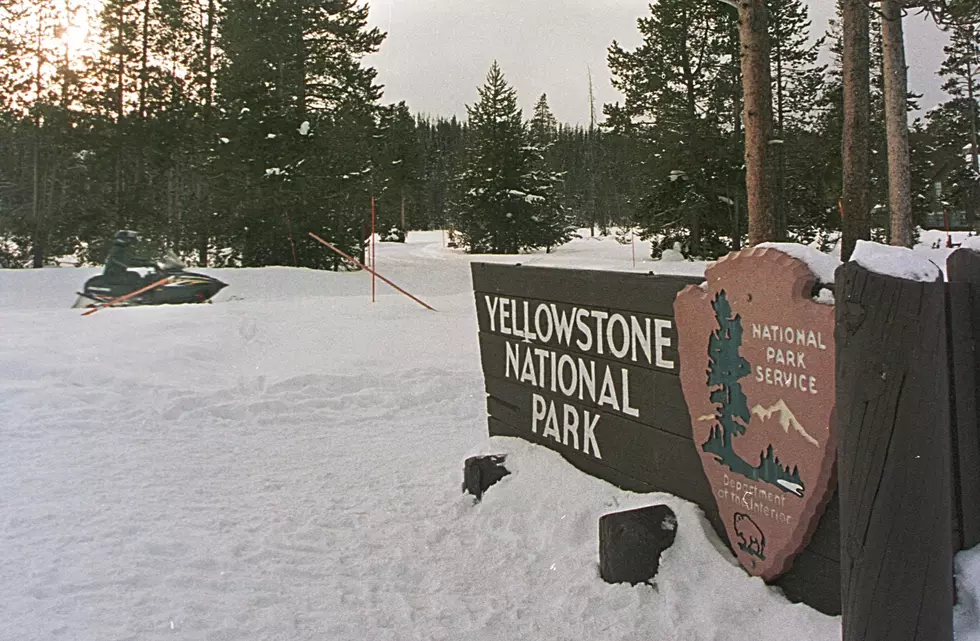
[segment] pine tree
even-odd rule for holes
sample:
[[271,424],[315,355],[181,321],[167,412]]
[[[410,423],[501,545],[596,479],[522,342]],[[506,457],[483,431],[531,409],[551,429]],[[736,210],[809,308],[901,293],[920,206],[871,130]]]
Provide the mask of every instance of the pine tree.
[[496,61],[488,73],[486,83],[479,91],[480,100],[474,106],[467,106],[470,130],[466,166],[460,177],[463,192],[456,224],[464,245],[473,253],[517,253],[538,247],[551,247],[568,241],[571,225],[558,203],[554,189],[556,177],[544,168],[540,150],[531,144],[517,101],[516,91],[508,85]]
[[379,113],[379,128],[376,140],[375,181],[374,192],[378,209],[378,228],[380,232],[392,231],[404,242],[406,230],[420,228],[420,221],[414,220],[422,177],[422,152],[416,136],[416,123],[407,105],[403,102],[383,107]]
[[546,94],[542,94],[536,104],[532,118],[527,125],[528,147],[532,151],[531,168],[528,177],[532,185],[530,192],[546,199],[538,202],[542,205],[533,215],[539,237],[536,246],[543,246],[550,252],[551,248],[566,243],[574,237],[576,226],[574,218],[561,203],[560,193],[565,185],[555,152],[558,132],[558,124],[548,105]]
[[456,178],[462,171],[463,156],[465,152],[465,126],[454,117],[449,119],[439,118],[434,123],[424,118],[417,118],[416,123],[418,142],[422,158],[421,181],[422,179],[420,206],[426,214],[425,225],[429,228],[446,228],[450,221],[453,203],[459,201],[457,190],[458,182]]
[[216,78],[222,112],[219,151],[221,208],[231,215],[223,223],[226,244],[240,247],[244,265],[299,264],[316,267],[347,268],[345,263],[305,237],[307,231],[316,231],[348,253],[359,254],[369,218],[371,192],[376,185],[373,160],[380,88],[374,84],[376,70],[361,63],[363,57],[377,50],[385,35],[367,26],[367,7],[352,0],[281,0],[274,4],[227,0],[219,41],[227,61]]
[[[943,90],[952,98],[939,107],[930,118],[936,125],[941,142],[960,162],[952,161],[953,172],[959,179],[954,183],[957,187],[952,195],[966,211],[971,222],[975,225],[980,213],[980,145],[977,138],[980,127],[980,109],[977,104],[980,99],[980,44],[976,41],[980,28],[972,24],[949,27],[950,42],[944,49],[946,56],[938,74],[944,78]],[[939,125],[939,120],[945,120],[947,124]]]
[[529,123],[529,134],[531,143],[543,150],[545,150],[552,146],[556,141],[558,132],[558,123],[551,111],[548,103],[546,94],[542,94],[535,105],[533,115]]
[[806,4],[800,0],[768,0],[770,16],[769,24],[771,44],[775,138],[781,141],[775,148],[776,160],[776,203],[777,233],[780,238],[791,236],[804,242],[810,241],[813,229],[820,227],[823,219],[822,210],[815,193],[812,153],[812,133],[815,123],[813,97],[821,93],[825,67],[818,65],[817,59],[825,38],[810,42],[810,21]]
[[744,182],[742,140],[732,131],[739,128],[741,110],[738,50],[738,21],[725,4],[685,0],[665,0],[651,7],[651,14],[637,20],[643,43],[633,51],[624,50],[616,41],[610,46],[608,59],[613,85],[625,96],[624,104],[605,105],[606,129],[616,134],[633,137],[641,142],[632,178],[645,195],[637,215],[647,237],[684,241],[689,255],[716,255],[727,249],[718,238],[731,230],[731,208],[721,200]]

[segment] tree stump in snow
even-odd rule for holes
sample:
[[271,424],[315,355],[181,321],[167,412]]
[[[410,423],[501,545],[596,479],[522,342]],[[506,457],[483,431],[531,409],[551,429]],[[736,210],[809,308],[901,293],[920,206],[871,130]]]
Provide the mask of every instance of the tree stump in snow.
[[601,579],[609,583],[619,583],[626,582],[634,585],[652,579],[658,571],[661,553],[672,545],[676,537],[677,520],[671,509],[664,504],[608,514],[601,517],[599,523],[599,562]]
[[464,464],[464,472],[463,491],[474,496],[477,501],[481,500],[486,490],[510,473],[504,466],[505,455],[487,455],[467,458]]

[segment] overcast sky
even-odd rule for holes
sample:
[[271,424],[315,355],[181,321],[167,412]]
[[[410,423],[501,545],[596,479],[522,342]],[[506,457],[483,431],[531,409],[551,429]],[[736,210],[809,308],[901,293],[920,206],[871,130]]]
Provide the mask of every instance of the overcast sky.
[[[384,103],[404,100],[415,113],[465,117],[465,106],[477,101],[477,87],[482,85],[493,59],[497,60],[510,84],[516,88],[526,117],[537,99],[544,92],[559,122],[588,123],[588,71],[591,67],[598,117],[603,104],[621,99],[610,83],[605,53],[613,40],[630,49],[640,43],[635,20],[650,12],[645,0],[369,0],[371,24],[389,33],[380,53],[367,59],[378,70],[380,82],[385,85]],[[911,90],[926,94],[921,105],[927,109],[944,100],[936,73],[942,59],[943,36],[932,23],[914,15],[905,20]],[[810,0],[815,36],[823,33],[833,12],[833,0]]]

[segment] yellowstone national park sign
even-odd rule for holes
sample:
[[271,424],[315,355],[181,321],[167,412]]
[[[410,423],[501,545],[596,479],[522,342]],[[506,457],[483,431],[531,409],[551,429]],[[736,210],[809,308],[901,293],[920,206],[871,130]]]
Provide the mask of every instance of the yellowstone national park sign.
[[831,492],[836,449],[833,417],[835,398],[834,307],[813,301],[814,276],[806,264],[775,249],[752,249],[732,254],[707,267],[707,287],[690,286],[678,295],[675,305],[679,354],[684,366],[680,374],[695,443],[733,549],[740,563],[752,574],[771,580],[788,569],[794,556],[806,546]]
[[679,364],[673,304],[678,292],[702,278],[475,263],[472,268],[482,364],[486,385],[490,435],[521,437],[558,452],[579,469],[627,489],[638,491],[666,491],[699,503],[710,501],[710,492],[690,437],[688,414],[678,376]]

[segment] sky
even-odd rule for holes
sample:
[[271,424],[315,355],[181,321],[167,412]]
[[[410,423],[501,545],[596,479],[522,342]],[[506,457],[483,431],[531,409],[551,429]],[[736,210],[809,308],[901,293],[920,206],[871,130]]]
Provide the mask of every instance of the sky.
[[[370,0],[370,23],[389,33],[380,53],[367,59],[379,71],[379,81],[386,86],[384,102],[405,101],[413,111],[431,115],[466,117],[466,105],[474,104],[492,62],[497,59],[509,83],[516,88],[526,117],[541,94],[546,92],[551,108],[560,122],[587,123],[589,118],[588,77],[591,68],[597,113],[601,120],[601,105],[622,99],[611,84],[605,54],[613,40],[630,49],[641,43],[635,20],[650,12],[646,0]],[[928,109],[944,100],[936,73],[943,58],[944,37],[934,24],[917,15],[905,19],[910,90],[925,94],[920,106]],[[822,35],[833,12],[833,0],[810,0],[815,36]]]

